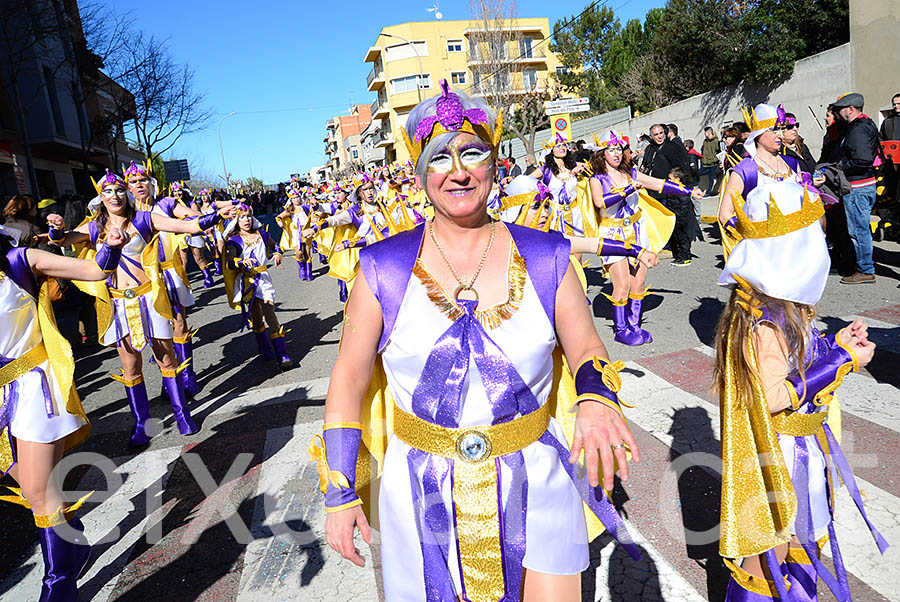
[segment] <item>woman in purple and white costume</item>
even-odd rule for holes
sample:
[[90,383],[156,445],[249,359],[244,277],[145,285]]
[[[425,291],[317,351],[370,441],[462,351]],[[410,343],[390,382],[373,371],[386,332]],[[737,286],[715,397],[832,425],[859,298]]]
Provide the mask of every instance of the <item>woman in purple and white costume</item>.
[[[356,526],[369,542],[369,527],[355,490],[357,453],[367,427],[360,423],[369,380],[360,377],[374,365],[383,365],[393,403],[393,431],[383,460],[379,504],[384,594],[391,602],[473,600],[581,600],[580,574],[589,564],[583,499],[632,554],[637,552],[599,483],[612,487],[614,456],[624,480],[628,478],[627,445],[638,459],[636,446],[617,405],[618,376],[596,332],[576,274],[569,266],[569,243],[560,236],[491,221],[486,210],[503,125],[484,101],[456,94],[441,80],[442,96],[422,102],[412,111],[404,131],[420,179],[435,207],[435,219],[362,250],[362,274],[347,303],[342,343],[327,396],[320,473],[326,480],[326,541],[346,558],[363,563],[352,542]],[[554,379],[554,349],[561,346],[571,366],[577,366],[574,389],[580,394],[572,451],[548,404]],[[573,463],[584,449],[587,465],[584,476]],[[382,423],[369,413],[368,429]]]
[[0,405],[0,474],[9,474],[22,489],[9,488],[15,495],[0,498],[31,509],[44,559],[44,574],[40,601],[76,602],[78,596],[76,581],[89,556],[90,547],[83,533],[84,527],[75,514],[87,496],[71,505],[67,503],[52,472],[63,454],[86,440],[90,431],[90,426],[73,382],[74,362],[69,344],[58,331],[45,284],[48,277],[96,281],[104,279],[117,265],[125,235],[119,228],[111,228],[95,261],[84,261],[33,249],[15,247],[18,238],[0,225],[0,379],[3,389]]
[[[183,221],[147,211],[136,211],[133,199],[122,177],[108,172],[97,185],[100,195],[88,204],[96,218],[69,232],[64,232],[64,222],[59,215],[48,216],[51,240],[61,246],[88,243],[90,249],[100,249],[109,228],[121,228],[129,238],[122,250],[122,259],[117,270],[111,274],[103,286],[88,287],[87,291],[98,297],[97,309],[99,330],[104,345],[116,346],[122,365],[122,376],[113,377],[125,385],[127,398],[136,423],[130,441],[131,446],[144,446],[151,440],[145,426],[150,417],[147,393],[143,378],[141,351],[149,345],[163,376],[163,389],[168,395],[179,431],[183,434],[193,434],[199,429],[190,416],[183,382],[179,375],[186,365],[183,361],[179,364],[173,343],[172,308],[162,279],[157,232],[164,231],[177,234],[191,234],[206,230],[222,218],[220,214]],[[235,213],[230,205],[226,212]]]
[[[624,148],[627,144],[621,132],[610,130],[599,139],[598,150],[591,158],[592,177],[589,183],[592,200],[599,213],[598,226],[599,236],[646,248],[650,243],[639,203],[639,188],[646,187],[669,194],[701,198],[703,193],[698,189],[689,189],[673,181],[654,178],[640,172],[622,157]],[[643,298],[646,294],[645,284],[646,270],[636,259],[619,256],[601,256],[603,265],[613,283],[613,292],[609,297],[613,306],[613,322],[616,341],[631,346],[652,342],[652,335],[641,327]]]
[[[291,369],[293,363],[288,353],[284,336],[286,332],[275,316],[275,285],[266,268],[270,260],[277,269],[281,269],[283,254],[282,250],[262,227],[261,223],[254,217],[250,206],[242,204],[237,207],[237,217],[225,228],[225,280],[229,303],[234,308],[240,307],[244,321],[249,324],[257,341],[260,356],[268,360],[276,359],[283,370]],[[272,331],[270,336],[266,328],[266,323]]]
[[[214,284],[210,263],[206,258],[203,252],[206,246],[206,239],[205,232],[193,235],[188,235],[183,238],[184,244],[180,249],[182,265],[187,267],[187,250],[190,249],[192,255],[204,278],[204,288],[211,288]],[[175,199],[176,203],[187,208],[194,214],[200,215],[204,213],[201,209],[200,204],[197,199],[190,199],[190,203],[185,202],[184,195],[191,192],[180,182],[171,182],[170,187],[170,196]],[[213,213],[214,210],[205,213]]]
[[536,178],[549,188],[551,194],[549,228],[567,235],[584,236],[584,218],[577,204],[578,175],[584,166],[576,164],[574,156],[570,149],[570,142],[558,132],[554,138],[545,143],[546,150],[543,164],[526,175],[514,179],[511,183],[523,177]]

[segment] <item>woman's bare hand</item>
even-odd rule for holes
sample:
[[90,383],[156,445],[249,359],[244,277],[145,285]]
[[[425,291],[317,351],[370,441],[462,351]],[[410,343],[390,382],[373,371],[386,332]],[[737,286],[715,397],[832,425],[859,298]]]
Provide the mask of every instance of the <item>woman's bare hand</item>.
[[355,529],[358,528],[365,542],[371,545],[371,530],[360,505],[346,509],[326,514],[325,535],[327,544],[342,556],[360,567],[365,567],[365,561],[354,544]]
[[584,401],[579,404],[575,424],[575,428],[569,461],[574,464],[578,459],[580,452],[584,449],[586,466],[590,484],[595,487],[600,484],[600,474],[602,466],[603,486],[606,490],[612,489],[614,482],[614,474],[617,463],[621,481],[627,481],[629,477],[628,461],[625,451],[625,445],[630,449],[634,462],[640,462],[638,446],[620,413],[600,402]]

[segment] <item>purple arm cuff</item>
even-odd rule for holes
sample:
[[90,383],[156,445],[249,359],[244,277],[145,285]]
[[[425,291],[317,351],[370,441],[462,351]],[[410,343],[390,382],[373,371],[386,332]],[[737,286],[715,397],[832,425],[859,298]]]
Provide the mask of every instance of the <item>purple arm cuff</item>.
[[603,195],[602,200],[603,205],[607,207],[618,202],[631,194],[635,191],[633,184],[629,184],[625,188],[618,192],[612,191]]
[[793,389],[796,395],[798,408],[807,403],[814,402],[817,395],[827,389],[832,388],[835,383],[839,384],[847,373],[858,370],[858,361],[849,349],[841,345],[840,341],[832,337],[825,337],[829,342],[830,349],[812,363],[805,372],[805,381],[799,373],[790,375],[786,380]]
[[[577,370],[575,376],[575,389],[579,402],[583,396],[587,398],[594,397],[601,397],[613,403],[617,407],[621,406],[617,394],[618,386],[613,390],[604,380],[604,375],[603,371],[597,369],[594,364],[595,357],[584,362]],[[610,366],[610,362],[596,357],[603,368]]]
[[364,237],[362,237],[357,240],[348,246],[345,243],[345,248],[361,248],[367,246],[367,239]]
[[665,180],[660,192],[664,194],[676,196],[690,196],[693,192],[689,189],[677,183],[670,180]]
[[65,230],[57,230],[51,226],[48,232],[50,240],[54,242],[60,242],[64,239],[66,234]]
[[104,243],[96,254],[95,259],[96,264],[106,273],[114,272],[117,268],[121,257],[121,247],[112,247],[105,243]]
[[643,249],[642,247],[634,245],[621,241],[606,238],[602,238],[600,247],[597,254],[604,256],[620,256],[638,258]]
[[[340,422],[341,426],[330,427],[326,424],[323,431],[328,472],[328,482],[325,494],[325,507],[331,509],[339,509],[355,502],[359,499],[355,489],[356,473],[356,466],[360,448],[362,431],[360,427],[349,426]],[[338,483],[342,478],[347,480],[343,483]]]
[[207,230],[213,227],[223,219],[221,215],[218,212],[210,214],[206,214],[198,218],[198,225],[201,231]]

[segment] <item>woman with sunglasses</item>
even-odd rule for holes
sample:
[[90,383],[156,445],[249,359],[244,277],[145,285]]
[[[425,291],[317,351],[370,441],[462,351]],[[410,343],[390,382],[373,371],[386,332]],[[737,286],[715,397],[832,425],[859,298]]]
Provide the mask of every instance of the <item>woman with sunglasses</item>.
[[795,115],[791,113],[785,113],[786,121],[782,135],[782,141],[781,154],[793,157],[797,162],[801,171],[810,174],[814,173],[816,168],[816,162],[811,153],[808,146],[805,145],[803,137],[799,135],[799,130],[800,124]]

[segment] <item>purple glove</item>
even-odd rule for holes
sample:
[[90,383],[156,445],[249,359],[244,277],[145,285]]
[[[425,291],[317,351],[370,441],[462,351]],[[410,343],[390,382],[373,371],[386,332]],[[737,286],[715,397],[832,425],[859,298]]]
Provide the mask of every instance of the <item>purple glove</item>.
[[793,389],[794,409],[798,409],[805,404],[814,402],[818,394],[829,388],[835,383],[840,384],[846,374],[852,371],[858,371],[859,367],[858,360],[852,352],[840,342],[839,336],[831,335],[824,338],[830,348],[810,365],[805,372],[805,382],[798,372],[788,376],[786,380]]
[[50,241],[59,243],[64,239],[66,234],[65,230],[58,230],[51,225],[48,232],[49,237]]
[[109,274],[113,272],[117,269],[121,257],[122,247],[112,247],[105,243],[104,243],[94,258],[95,262],[103,272]]
[[597,252],[598,255],[609,256],[620,256],[638,258],[644,250],[642,247],[613,239],[601,238],[600,246]]
[[687,188],[682,185],[670,180],[665,180],[660,191],[663,194],[678,196],[689,196],[692,194],[692,190]]
[[604,194],[602,198],[602,203],[604,207],[608,207],[626,198],[636,190],[633,184],[629,183],[623,190],[616,192],[614,191]]
[[327,512],[332,512],[359,505],[361,501],[357,495],[355,486],[357,461],[361,444],[362,432],[362,427],[360,423],[325,423],[323,427],[322,437],[324,444],[324,448],[321,459],[325,463],[327,488],[325,492],[325,504]]
[[577,399],[577,403],[588,400],[601,402],[622,412],[617,394],[621,387],[621,380],[618,373],[622,366],[618,361],[614,364],[605,359],[594,357],[582,363],[576,371],[574,380]]
[[210,214],[205,214],[199,217],[197,221],[201,232],[209,229],[213,227],[224,218],[217,212]]

